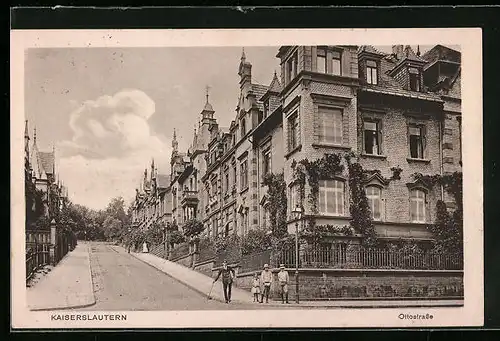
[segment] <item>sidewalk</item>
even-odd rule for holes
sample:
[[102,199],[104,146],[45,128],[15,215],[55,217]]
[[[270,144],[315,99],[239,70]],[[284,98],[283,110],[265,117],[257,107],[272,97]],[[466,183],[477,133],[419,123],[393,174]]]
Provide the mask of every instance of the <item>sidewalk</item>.
[[75,249],[67,254],[54,268],[31,287],[27,288],[27,302],[29,310],[50,310],[69,309],[85,307],[95,304],[89,257],[89,244],[79,241]]
[[[298,304],[293,302],[293,298],[291,296],[289,307],[328,308],[388,308],[411,307],[454,307],[463,305],[463,300],[359,300],[330,300],[302,301]],[[213,282],[213,278],[183,266],[148,253],[136,253],[130,252],[133,256],[174,278],[196,291],[204,295],[208,295]],[[233,287],[232,290],[232,302],[236,303],[253,304],[273,307],[274,306],[282,306],[282,303],[277,301],[271,301],[267,304],[261,304],[253,302],[253,295],[248,291]],[[212,298],[218,301],[225,302],[223,292],[222,285],[219,280],[214,286],[211,295]]]

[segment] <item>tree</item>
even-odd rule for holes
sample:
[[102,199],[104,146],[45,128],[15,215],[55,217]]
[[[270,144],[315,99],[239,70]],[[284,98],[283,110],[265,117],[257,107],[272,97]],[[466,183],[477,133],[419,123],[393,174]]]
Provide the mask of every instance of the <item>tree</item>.
[[193,238],[198,236],[204,229],[203,223],[196,219],[189,219],[184,225],[184,235],[189,238]]

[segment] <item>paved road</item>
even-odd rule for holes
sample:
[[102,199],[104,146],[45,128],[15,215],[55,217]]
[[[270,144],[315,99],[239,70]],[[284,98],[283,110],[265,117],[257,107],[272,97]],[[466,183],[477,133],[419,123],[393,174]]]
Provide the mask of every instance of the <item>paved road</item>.
[[95,305],[83,310],[210,310],[233,309],[265,309],[265,304],[259,305],[246,305],[233,303],[229,304],[207,299],[206,295],[201,294],[145,263],[130,255],[120,248],[116,248],[104,243],[92,242],[90,249],[90,262],[96,301]]

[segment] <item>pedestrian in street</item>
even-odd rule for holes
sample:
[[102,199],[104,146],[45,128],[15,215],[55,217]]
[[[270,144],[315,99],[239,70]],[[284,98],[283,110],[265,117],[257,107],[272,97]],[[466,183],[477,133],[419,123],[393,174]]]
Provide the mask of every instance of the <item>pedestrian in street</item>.
[[282,304],[286,303],[289,304],[288,297],[288,291],[289,275],[285,268],[284,264],[280,264],[280,270],[278,273],[278,279],[280,286],[280,293],[282,301]]
[[226,304],[227,303],[231,302],[231,291],[233,280],[235,276],[235,271],[229,266],[228,266],[226,261],[224,260],[221,268],[218,273],[217,277],[214,280],[214,284],[222,275],[222,281],[225,300]]
[[256,274],[255,272],[251,291],[253,293],[254,297],[254,302],[260,302],[259,298],[261,290],[260,289],[260,280],[257,272]]
[[264,269],[261,274],[261,281],[263,285],[263,292],[261,298],[261,303],[263,302],[264,296],[266,299],[266,303],[268,303],[270,290],[272,282],[272,271],[269,270],[269,265],[265,263],[264,268]]

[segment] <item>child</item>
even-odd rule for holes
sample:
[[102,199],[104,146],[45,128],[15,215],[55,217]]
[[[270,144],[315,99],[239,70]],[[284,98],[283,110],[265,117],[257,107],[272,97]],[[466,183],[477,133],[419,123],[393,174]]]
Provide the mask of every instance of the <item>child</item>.
[[253,301],[255,302],[259,302],[260,286],[260,282],[259,277],[257,273],[254,274],[254,279],[253,279],[251,292],[253,293],[254,299]]

